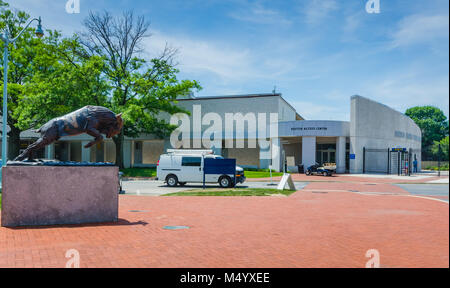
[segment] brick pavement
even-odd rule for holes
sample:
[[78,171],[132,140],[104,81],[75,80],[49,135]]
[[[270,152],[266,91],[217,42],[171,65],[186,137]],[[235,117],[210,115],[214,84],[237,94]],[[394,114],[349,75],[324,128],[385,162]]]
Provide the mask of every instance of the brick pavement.
[[[160,197],[120,196],[120,223],[56,227],[21,228],[15,229],[0,228],[0,267],[65,267],[67,260],[64,255],[68,249],[76,249],[80,252],[81,267],[365,267],[367,249],[377,249],[381,253],[381,267],[449,267],[449,204],[426,199],[389,195],[365,195],[347,192],[342,190],[357,190],[363,192],[381,192],[395,188],[389,184],[367,185],[356,183],[311,183],[304,190],[287,197]],[[162,229],[167,225],[188,225],[191,229],[174,231]],[[406,191],[396,187],[396,194],[407,195]],[[138,209],[142,212],[129,212]]]

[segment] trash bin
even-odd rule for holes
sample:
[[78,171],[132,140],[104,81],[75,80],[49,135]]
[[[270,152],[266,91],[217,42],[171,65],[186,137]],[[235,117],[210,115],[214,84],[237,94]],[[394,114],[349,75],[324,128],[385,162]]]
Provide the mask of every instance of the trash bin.
[[301,165],[298,165],[298,173],[301,174],[305,173],[304,169],[304,165],[303,164],[299,164]]

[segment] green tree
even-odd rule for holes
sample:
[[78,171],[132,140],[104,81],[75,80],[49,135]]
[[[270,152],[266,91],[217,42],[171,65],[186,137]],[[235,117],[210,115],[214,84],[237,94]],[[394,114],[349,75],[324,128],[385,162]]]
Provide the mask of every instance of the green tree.
[[[438,158],[438,154],[440,153],[441,154],[440,157],[442,161],[449,161],[449,136],[448,136],[439,141],[435,141],[432,147],[432,151],[436,158]],[[439,144],[440,146],[440,152],[439,149]]]
[[18,127],[24,129],[28,127],[38,127],[53,118],[63,115],[87,105],[103,105],[107,100],[109,87],[103,76],[102,71],[105,63],[101,57],[96,56],[86,58],[79,55],[84,51],[77,37],[67,38],[61,38],[59,33],[55,32],[49,32],[50,36],[45,40],[44,45],[40,46],[39,56],[35,60],[32,68],[34,73],[30,81],[25,86],[26,96],[22,97],[16,113],[18,121]]
[[431,106],[419,106],[408,109],[405,114],[413,120],[420,128],[422,132],[422,149],[426,154],[435,141],[439,141],[449,135],[449,123],[443,111],[438,108]]
[[143,49],[144,41],[150,36],[148,32],[149,26],[144,17],[135,17],[133,12],[126,12],[121,16],[115,17],[105,11],[103,14],[91,13],[84,22],[85,31],[80,35],[87,52],[87,57],[100,56],[106,61],[103,71],[111,88],[110,97],[105,104],[117,113],[123,113],[124,123],[124,128],[120,134],[113,138],[116,148],[116,164],[123,169],[123,152],[124,136],[135,137],[142,133],[154,134],[162,137],[170,133],[175,127],[157,116],[162,112],[172,114],[184,111],[175,105],[177,96],[189,94],[192,89],[202,89],[196,81],[186,80],[177,80],[178,71],[175,67],[173,59],[176,51],[167,47],[158,58],[148,59],[144,58]]
[[[34,36],[34,28],[28,28],[15,43],[9,45],[10,56],[8,66],[8,124],[10,128],[8,142],[8,158],[13,159],[20,153],[20,133],[29,129],[38,128],[52,118],[63,115],[86,105],[100,105],[106,101],[109,88],[102,75],[104,60],[100,57],[90,57],[86,58],[81,56],[82,47],[77,37],[67,38],[62,38],[61,34],[55,31],[46,30],[46,37],[39,39]],[[12,38],[22,30],[23,26],[29,19],[29,15],[21,11],[15,12],[9,9],[3,9],[0,14],[0,30],[7,29]],[[3,67],[0,72],[1,85],[3,83]],[[2,50],[4,45],[1,40],[0,47]],[[3,58],[0,61],[3,66]]]
[[[24,85],[31,79],[33,71],[31,67],[37,54],[37,48],[42,44],[42,40],[35,37],[33,28],[28,28],[16,42],[8,45],[9,52],[8,73],[8,119],[7,123],[10,128],[8,142],[8,158],[12,158],[18,155],[20,147],[20,134],[23,130],[18,127],[18,122],[16,110],[24,94]],[[7,31],[10,38],[14,38],[23,28],[30,16],[23,11],[15,12],[7,8],[5,1],[0,3],[3,8],[0,12],[0,31]],[[0,57],[1,69],[0,73],[1,89],[3,89],[3,81],[4,77],[3,72],[4,63],[3,62],[3,57]],[[0,49],[3,51],[5,43],[0,40]],[[2,111],[0,111],[0,115],[2,115]]]

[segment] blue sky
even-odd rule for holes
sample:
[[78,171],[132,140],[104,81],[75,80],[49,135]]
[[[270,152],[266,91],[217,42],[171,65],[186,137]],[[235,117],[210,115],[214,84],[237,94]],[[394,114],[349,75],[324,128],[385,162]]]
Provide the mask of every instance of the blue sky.
[[12,6],[26,11],[33,16],[42,16],[45,28],[61,30],[66,36],[83,29],[81,23],[90,10],[95,11],[107,10],[118,15],[124,10],[133,9],[139,14],[145,15],[151,22],[152,37],[145,44],[150,57],[161,51],[166,42],[179,49],[178,59],[181,78],[198,80],[204,88],[197,96],[263,93],[270,93],[274,87],[307,119],[349,120],[350,96],[357,94],[374,99],[404,112],[408,107],[419,105],[434,105],[444,110],[447,116],[449,111],[449,0],[380,0],[381,10],[379,14],[368,14],[365,9],[367,0],[286,0],[280,1],[220,0],[171,0],[161,1],[139,0],[81,0],[81,14],[68,14],[64,11],[67,0],[7,0]]

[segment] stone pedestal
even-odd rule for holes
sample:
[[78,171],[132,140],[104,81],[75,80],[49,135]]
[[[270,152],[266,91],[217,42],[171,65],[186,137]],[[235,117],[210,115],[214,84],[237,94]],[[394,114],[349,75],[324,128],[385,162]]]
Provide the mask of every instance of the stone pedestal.
[[112,222],[118,221],[118,167],[64,167],[42,166],[9,166],[2,169],[2,182],[3,186],[1,216],[1,223],[2,227],[35,226]]

